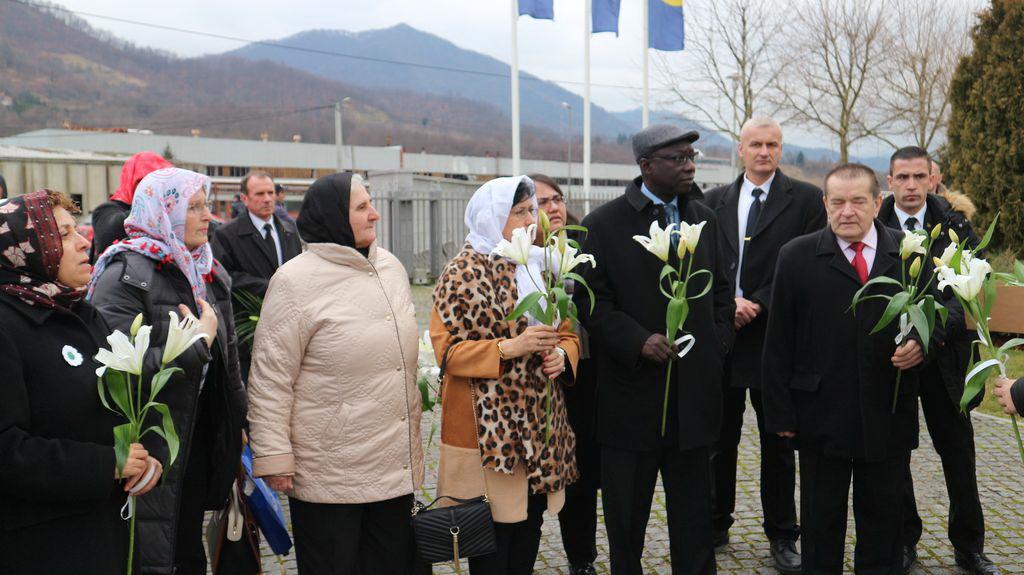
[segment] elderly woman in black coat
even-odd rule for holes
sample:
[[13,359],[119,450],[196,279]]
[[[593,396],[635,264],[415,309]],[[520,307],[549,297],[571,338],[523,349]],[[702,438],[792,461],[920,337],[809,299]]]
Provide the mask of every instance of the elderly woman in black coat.
[[[206,559],[202,541],[204,511],[223,508],[239,466],[247,398],[240,377],[227,274],[214,260],[208,241],[210,180],[206,176],[175,167],[150,172],[138,185],[125,226],[127,239],[109,247],[97,260],[90,298],[112,327],[127,332],[136,315],[142,312],[145,324],[153,326],[149,352],[144,363],[144,374],[156,373],[159,367],[171,314],[196,315],[206,337],[173,361],[185,373],[162,391],[160,399],[169,406],[181,441],[178,460],[151,496],[139,502],[137,544],[143,573],[206,574]],[[166,451],[158,437],[151,449],[162,458]]]
[[0,494],[0,573],[64,573],[108,575],[125,572],[128,540],[127,523],[119,516],[127,494],[150,464],[159,471],[134,494],[142,495],[158,483],[160,466],[139,444],[133,445],[123,469],[116,468],[112,428],[124,422],[102,406],[96,387],[96,356],[110,330],[94,308],[83,299],[91,270],[88,261],[89,242],[75,231],[74,204],[64,195],[46,190],[0,201],[0,343]]

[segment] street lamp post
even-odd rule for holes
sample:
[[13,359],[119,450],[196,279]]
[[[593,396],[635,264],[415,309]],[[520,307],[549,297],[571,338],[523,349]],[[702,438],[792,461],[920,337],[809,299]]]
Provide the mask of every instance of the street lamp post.
[[335,138],[337,158],[337,171],[340,172],[344,170],[344,153],[342,112],[344,104],[350,101],[351,97],[345,97],[340,101],[336,102],[334,107],[335,125]]
[[736,73],[728,77],[731,81],[732,91],[732,101],[733,117],[732,121],[733,133],[732,151],[730,155],[730,164],[733,175],[736,175],[738,160],[738,143],[739,139],[737,134],[739,129],[738,125],[739,115],[737,99],[737,93],[739,81],[739,77]]
[[572,145],[572,127],[571,118],[572,106],[567,102],[562,101],[561,106],[567,111],[567,180],[565,193],[566,198],[570,197],[571,183],[572,178],[571,173]]

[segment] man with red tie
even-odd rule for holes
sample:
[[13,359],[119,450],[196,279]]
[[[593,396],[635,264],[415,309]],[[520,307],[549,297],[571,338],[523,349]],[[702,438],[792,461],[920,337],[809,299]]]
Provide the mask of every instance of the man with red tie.
[[[830,226],[787,243],[779,252],[763,360],[763,398],[767,430],[791,439],[800,453],[803,574],[842,574],[851,479],[856,530],[855,573],[888,574],[902,573],[902,487],[910,451],[917,446],[917,368],[924,359],[923,348],[915,331],[897,347],[898,321],[873,335],[868,335],[887,307],[884,299],[869,299],[850,311],[851,299],[868,279],[883,276],[901,279],[900,242],[903,234],[874,220],[882,200],[877,179],[871,168],[856,163],[834,167],[825,178],[824,202]],[[894,411],[892,402],[898,370],[904,370]],[[894,294],[898,287],[884,283],[870,292]],[[944,334],[937,328],[930,345],[935,346]],[[931,274],[927,267],[920,277]]]

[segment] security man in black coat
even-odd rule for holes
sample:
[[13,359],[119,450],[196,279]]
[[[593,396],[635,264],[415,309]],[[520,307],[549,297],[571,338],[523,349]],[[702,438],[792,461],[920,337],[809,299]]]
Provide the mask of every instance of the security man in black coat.
[[764,528],[777,569],[786,575],[800,575],[800,558],[795,544],[799,534],[794,494],[796,476],[794,451],[786,440],[765,431],[761,395],[761,358],[771,299],[771,291],[778,251],[787,242],[801,235],[822,229],[826,222],[821,190],[816,186],[790,178],[778,169],[783,141],[781,127],[769,117],[755,117],[744,124],[740,132],[739,154],[746,170],[732,184],[715,188],[706,193],[706,204],[715,211],[719,226],[719,248],[726,263],[737,309],[734,321],[736,339],[725,368],[723,422],[721,436],[714,454],[714,525],[716,546],[728,544],[728,530],[734,522],[738,447],[740,440],[748,388],[760,435],[761,457],[760,488]]
[[[910,450],[917,446],[916,368],[924,361],[923,348],[915,331],[897,347],[898,320],[873,335],[869,334],[888,303],[872,298],[849,310],[854,295],[871,277],[901,278],[900,234],[873,219],[882,201],[874,171],[860,164],[842,164],[832,169],[825,180],[825,203],[830,227],[788,242],[779,253],[763,359],[763,398],[767,430],[794,440],[800,454],[802,542],[802,574],[843,574],[849,491],[852,478],[856,532],[855,573],[890,574],[902,573],[902,489]],[[876,285],[871,294],[893,294],[899,288],[887,284]],[[944,334],[938,326],[929,345],[939,345]],[[904,370],[894,406],[898,370]],[[931,273],[929,266],[920,277]]]
[[[301,242],[294,223],[279,218],[274,212],[276,204],[275,185],[270,175],[265,172],[252,172],[243,177],[241,198],[246,207],[236,218],[218,228],[211,241],[214,254],[231,276],[233,296],[239,292],[246,292],[261,298],[265,296],[270,279],[280,266],[301,253]],[[251,342],[239,345],[240,360],[243,380],[247,382],[251,359]]]
[[[590,230],[582,250],[595,256],[597,265],[584,273],[595,298],[592,314],[587,290],[576,289],[575,296],[583,326],[588,331],[597,375],[596,439],[601,446],[601,482],[604,514],[609,543],[611,572],[616,575],[640,575],[646,527],[659,471],[665,488],[672,574],[708,575],[717,571],[712,540],[710,447],[717,441],[721,423],[723,360],[733,339],[734,302],[727,275],[719,261],[717,224],[714,212],[699,201],[703,196],[694,182],[697,132],[686,132],[675,126],[653,125],[633,136],[633,152],[643,174],[627,186],[625,194],[599,207],[581,222]],[[706,269],[711,273],[712,290],[692,301],[683,329],[697,339],[685,357],[674,359],[665,436],[660,432],[667,370],[678,349],[665,337],[667,300],[657,286],[664,263],[632,238],[647,233],[655,220],[663,227],[673,222],[706,223],[693,257],[693,270]],[[668,264],[679,262],[675,250],[670,250]],[[706,283],[697,281],[690,294],[695,295]]]
[[[983,553],[985,529],[983,513],[977,486],[974,435],[971,420],[958,411],[970,358],[973,333],[961,322],[957,325],[947,324],[947,344],[933,351],[931,360],[920,374],[920,402],[934,446],[941,459],[950,503],[948,531],[956,563],[970,573],[999,574],[999,570]],[[878,217],[885,225],[897,230],[933,229],[937,225],[942,225],[942,234],[933,242],[930,256],[939,257],[951,243],[948,233],[950,229],[972,246],[977,245],[978,239],[968,221],[941,197],[928,191],[936,184],[927,151],[916,145],[898,149],[891,157],[888,184],[893,193],[883,201]],[[916,546],[922,534],[922,522],[917,510],[912,479],[908,465],[904,494],[904,515],[905,567],[909,568],[917,559]],[[950,306],[959,305],[948,287],[944,303]],[[979,393],[972,408],[983,398]]]

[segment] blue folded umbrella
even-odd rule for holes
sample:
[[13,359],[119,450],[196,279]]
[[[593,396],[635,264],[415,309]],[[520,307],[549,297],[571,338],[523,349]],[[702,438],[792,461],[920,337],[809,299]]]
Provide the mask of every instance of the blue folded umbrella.
[[249,446],[245,445],[242,455],[242,462],[248,478],[254,486],[251,492],[247,489],[246,501],[253,515],[256,522],[273,552],[278,555],[287,555],[292,547],[292,541],[287,529],[282,508],[275,492],[261,479],[254,476],[252,468],[252,453]]

